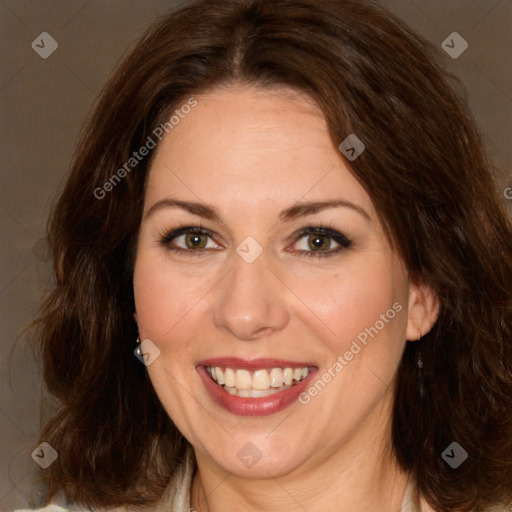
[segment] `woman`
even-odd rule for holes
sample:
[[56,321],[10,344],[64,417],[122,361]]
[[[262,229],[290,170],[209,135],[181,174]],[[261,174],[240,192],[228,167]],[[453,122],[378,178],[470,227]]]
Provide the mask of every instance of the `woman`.
[[48,225],[57,282],[40,319],[45,384],[62,404],[39,437],[59,454],[47,470],[50,502],[63,496],[73,507],[160,510],[454,511],[510,510],[512,499],[512,356],[511,327],[512,228],[504,209],[475,123],[436,62],[436,50],[383,9],[358,1],[324,0],[221,0],[210,2],[192,1],[150,28],[107,85],[83,136],[72,169]]

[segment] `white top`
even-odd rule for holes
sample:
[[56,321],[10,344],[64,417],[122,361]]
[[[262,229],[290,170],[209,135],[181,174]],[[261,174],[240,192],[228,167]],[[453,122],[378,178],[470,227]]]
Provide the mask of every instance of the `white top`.
[[[164,490],[161,497],[152,512],[189,512],[193,511],[190,504],[190,494],[195,468],[193,450],[187,450],[185,463],[179,467],[173,479]],[[100,510],[93,511],[89,509],[73,506],[70,509],[64,499],[57,499],[55,503],[39,509],[31,509],[17,510],[12,512],[100,512]],[[414,499],[414,485],[412,479],[409,478],[402,502],[400,512],[423,512],[423,511],[418,501]],[[487,512],[512,512],[512,504],[507,507],[495,507],[487,509]],[[127,512],[127,508],[119,508],[117,509],[111,509],[107,512]],[[135,511],[137,509],[133,508],[131,510]],[[57,504],[61,501],[61,505]]]

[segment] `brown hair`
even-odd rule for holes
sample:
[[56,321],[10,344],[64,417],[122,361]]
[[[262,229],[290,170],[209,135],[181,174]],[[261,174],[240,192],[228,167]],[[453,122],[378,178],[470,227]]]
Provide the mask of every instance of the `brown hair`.
[[[133,255],[141,216],[145,179],[152,158],[141,161],[100,200],[94,194],[170,116],[172,111],[193,95],[236,84],[265,88],[291,87],[307,93],[322,108],[335,146],[353,133],[365,143],[366,151],[349,167],[373,200],[392,244],[405,263],[412,280],[430,285],[440,299],[440,315],[432,330],[418,343],[407,343],[397,375],[392,437],[393,448],[401,468],[411,473],[420,491],[436,510],[475,510],[512,499],[512,227],[498,196],[492,167],[465,101],[452,85],[453,78],[441,69],[438,51],[378,5],[349,0],[195,0],[184,5],[149,29],[120,66],[104,90],[82,136],[69,176],[51,216],[48,229],[57,284],[43,305],[38,342],[46,386],[62,405],[42,430],[40,438],[56,448],[59,457],[47,470],[50,499],[60,488],[69,500],[89,506],[142,505],[158,499],[189,445],[166,414],[153,389],[144,366],[133,356],[137,329],[132,317],[134,302],[132,286]],[[440,454],[455,440],[470,456],[456,471],[445,463]],[[416,364],[419,349],[422,355],[421,377]]]

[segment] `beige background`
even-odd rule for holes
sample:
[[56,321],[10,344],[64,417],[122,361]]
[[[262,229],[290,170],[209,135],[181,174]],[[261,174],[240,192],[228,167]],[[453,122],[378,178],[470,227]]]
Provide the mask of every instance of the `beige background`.
[[[39,468],[31,458],[41,417],[40,409],[39,372],[31,354],[20,341],[12,351],[17,336],[33,317],[41,292],[47,284],[49,266],[44,244],[41,240],[49,203],[66,171],[76,136],[93,101],[126,48],[152,20],[164,13],[176,2],[160,0],[141,1],[121,0],[0,0],[1,47],[0,104],[2,119],[2,160],[0,196],[0,222],[2,233],[0,276],[1,340],[0,377],[0,511],[37,505]],[[468,89],[469,103],[487,140],[489,150],[508,174],[502,178],[503,190],[512,184],[512,156],[511,131],[512,95],[511,39],[512,0],[384,0],[383,4],[389,7],[419,32],[438,45],[453,31],[460,33],[469,43],[469,49],[456,60],[446,55],[447,66],[460,76]],[[58,43],[58,49],[45,61],[30,46],[41,32],[49,32]],[[7,359],[12,349],[11,386],[7,380]],[[502,199],[512,212],[512,200]],[[42,411],[48,411],[46,400]]]

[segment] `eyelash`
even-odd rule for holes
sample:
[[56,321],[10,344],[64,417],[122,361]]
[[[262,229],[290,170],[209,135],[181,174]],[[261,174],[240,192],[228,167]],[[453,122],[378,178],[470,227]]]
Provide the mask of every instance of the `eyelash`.
[[[302,229],[297,235],[296,241],[297,241],[308,235],[318,235],[330,238],[339,244],[338,248],[328,251],[296,251],[304,257],[323,258],[331,257],[350,247],[352,243],[351,240],[331,226],[325,225],[311,226]],[[176,238],[184,234],[195,234],[208,236],[213,240],[213,232],[201,226],[194,226],[180,225],[174,229],[160,235],[159,239],[159,243],[167,249],[179,252],[188,256],[206,256],[205,251],[210,249],[186,249],[171,246],[171,241]]]

